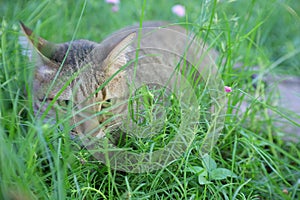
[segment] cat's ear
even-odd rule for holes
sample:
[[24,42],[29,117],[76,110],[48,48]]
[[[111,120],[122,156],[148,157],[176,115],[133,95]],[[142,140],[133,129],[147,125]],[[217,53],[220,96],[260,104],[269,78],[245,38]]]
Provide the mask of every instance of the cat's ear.
[[133,50],[132,43],[133,42],[135,37],[136,37],[136,33],[131,33],[121,40],[110,52],[105,60],[106,69],[104,70],[108,70],[114,73],[115,71],[119,70],[122,66],[126,65],[128,61],[127,54],[129,52]]
[[32,45],[38,54],[45,60],[50,61],[51,56],[54,54],[58,47],[57,45],[46,40],[42,38],[35,35],[32,30],[27,27],[21,22],[20,21],[20,26],[24,34],[26,35],[27,39]]

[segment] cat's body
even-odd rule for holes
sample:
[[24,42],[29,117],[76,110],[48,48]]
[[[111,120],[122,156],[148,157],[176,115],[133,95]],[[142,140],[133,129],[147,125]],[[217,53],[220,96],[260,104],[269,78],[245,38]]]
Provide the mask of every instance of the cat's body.
[[[207,71],[215,73],[214,62],[216,58],[216,52],[212,51],[208,51],[207,47],[200,41],[193,43],[194,39],[192,35],[188,36],[187,30],[179,26],[170,26],[162,28],[168,24],[161,22],[146,22],[141,29],[137,26],[128,27],[114,33],[100,43],[85,40],[81,40],[60,44],[54,44],[33,35],[32,31],[22,24],[21,26],[23,30],[28,37],[38,53],[34,80],[35,110],[38,115],[42,115],[45,111],[50,103],[67,105],[71,100],[76,110],[71,124],[77,124],[74,133],[81,133],[83,134],[91,132],[99,137],[103,137],[104,132],[97,130],[97,127],[107,119],[101,115],[94,115],[101,111],[106,101],[117,103],[128,97],[129,93],[126,83],[130,78],[132,81],[133,68],[119,69],[130,61],[134,61],[138,52],[140,71],[144,70],[134,78],[142,82],[146,81],[156,83],[163,82],[168,79],[175,69],[176,65],[183,56],[187,63],[197,63],[201,72]],[[113,115],[124,112],[126,105],[122,105],[112,110]],[[51,109],[47,115],[50,118],[55,118],[56,114],[55,110]],[[164,56],[149,56],[147,55],[160,54]],[[109,82],[110,77],[113,77]]]

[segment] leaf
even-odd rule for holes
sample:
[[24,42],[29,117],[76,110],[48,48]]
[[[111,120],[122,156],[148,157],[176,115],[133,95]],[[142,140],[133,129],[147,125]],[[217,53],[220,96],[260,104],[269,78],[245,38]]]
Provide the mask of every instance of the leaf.
[[206,179],[208,178],[206,178],[208,174],[206,169],[198,166],[191,166],[187,168],[186,171],[191,172],[198,175],[198,183],[201,185],[208,184],[212,183]]
[[207,176],[207,170],[201,167],[197,166],[191,166],[187,168],[186,171],[189,172],[196,174],[202,175],[203,176]]
[[201,186],[202,185],[213,183],[209,181],[203,176],[199,175],[198,178],[198,182]]
[[217,168],[217,165],[215,161],[207,154],[206,153],[203,157],[202,161],[203,165],[209,172],[212,171]]
[[209,175],[210,175],[210,180],[220,180],[224,179],[228,177],[237,178],[237,175],[235,174],[231,171],[227,169],[223,168],[219,168],[212,170]]

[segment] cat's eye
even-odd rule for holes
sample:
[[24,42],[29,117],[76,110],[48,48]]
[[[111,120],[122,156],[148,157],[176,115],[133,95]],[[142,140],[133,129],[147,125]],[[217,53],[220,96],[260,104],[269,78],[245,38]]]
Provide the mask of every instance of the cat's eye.
[[53,98],[49,98],[43,97],[45,98],[39,98],[38,100],[41,102],[49,102],[53,101]]
[[110,99],[105,100],[102,104],[102,108],[107,108],[111,106],[112,106],[112,100]]
[[57,104],[62,107],[68,107],[71,103],[71,101],[69,100],[57,100]]
[[[71,100],[65,100],[57,99],[56,102],[60,107],[66,108],[71,104]],[[53,101],[55,99],[51,98],[44,98],[40,99],[37,99],[41,102],[45,102],[49,103]]]

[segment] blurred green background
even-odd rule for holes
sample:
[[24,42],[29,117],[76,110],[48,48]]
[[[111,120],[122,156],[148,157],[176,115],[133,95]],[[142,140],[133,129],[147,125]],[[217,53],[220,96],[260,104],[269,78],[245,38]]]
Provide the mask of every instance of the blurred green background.
[[[38,0],[23,1],[19,0],[14,1],[2,0],[0,4],[0,11],[1,19],[6,21],[9,25],[9,27],[14,26],[17,31],[18,20],[22,20],[29,26],[39,32],[49,40],[58,42],[71,40],[77,23],[79,23],[79,28],[75,36],[77,38],[84,38],[97,41],[101,41],[103,38],[119,28],[139,22],[142,15],[144,20],[166,20],[172,22],[181,22],[186,21],[206,26],[211,23],[213,31],[220,32],[230,29],[230,34],[231,40],[243,40],[245,35],[249,36],[247,40],[251,39],[263,54],[272,62],[288,54],[299,51],[300,41],[300,1],[292,0],[274,0],[262,1],[250,0],[228,1],[222,0],[212,1],[177,1],[173,0],[163,1],[147,0],[143,14],[142,10],[144,2],[139,0],[120,0],[120,8],[118,12],[111,12],[111,5],[102,0],[77,1],[67,0],[38,1]],[[280,69],[286,73],[299,73],[300,59],[299,54],[290,57],[280,64]],[[187,15],[181,19],[172,13],[171,9],[174,4],[181,4],[185,6]],[[243,43],[241,49],[233,45],[232,51],[241,56],[245,56],[248,43]],[[252,53],[251,61],[255,66],[259,62],[256,54]],[[223,42],[218,42],[215,46],[220,47],[222,43],[229,39],[228,35],[221,38]],[[211,12],[215,10],[212,23],[211,22]],[[80,20],[79,20],[83,7],[85,7],[83,12]],[[251,35],[252,30],[255,29],[255,33]]]

